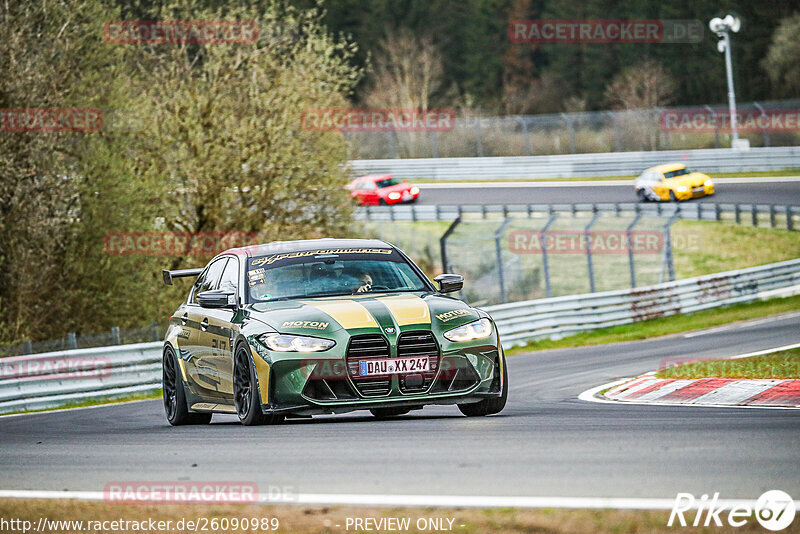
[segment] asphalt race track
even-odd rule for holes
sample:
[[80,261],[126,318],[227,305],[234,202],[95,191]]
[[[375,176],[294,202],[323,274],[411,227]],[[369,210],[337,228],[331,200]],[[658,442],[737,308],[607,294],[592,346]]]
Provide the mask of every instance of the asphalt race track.
[[689,338],[679,335],[649,341],[543,352],[509,357],[511,392],[506,410],[497,416],[475,419],[464,418],[455,407],[430,407],[397,420],[381,421],[355,414],[291,421],[275,427],[241,427],[233,416],[215,416],[211,426],[171,428],[166,422],[160,400],[80,410],[0,418],[0,490],[101,490],[109,482],[148,481],[232,481],[257,483],[262,493],[272,486],[289,486],[299,493],[492,495],[496,496],[631,497],[675,498],[677,492],[706,493],[720,492],[720,498],[754,498],[769,489],[781,489],[794,496],[800,495],[800,412],[794,410],[625,405],[581,401],[576,398],[583,391],[621,377],[632,376],[656,368],[663,357],[678,355],[728,356],[800,342],[800,312],[732,325]]
[[[562,183],[549,185],[507,182],[496,182],[489,184],[462,184],[434,183],[420,184],[422,191],[417,202],[421,205],[518,204],[554,204],[632,202],[637,202],[632,180],[625,182],[615,181],[605,185],[601,182]],[[800,204],[800,180],[783,181],[779,178],[755,178],[751,180],[733,179],[731,184],[724,179],[717,181],[716,192],[713,196],[694,199],[688,202],[780,204]]]

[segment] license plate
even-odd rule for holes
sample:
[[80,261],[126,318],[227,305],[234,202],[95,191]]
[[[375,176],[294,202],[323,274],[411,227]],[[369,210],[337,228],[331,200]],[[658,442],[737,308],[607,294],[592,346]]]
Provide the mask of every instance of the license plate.
[[404,201],[410,200],[412,199],[412,195],[408,192],[407,191],[402,193],[402,200],[406,200]]
[[695,187],[693,190],[694,193],[703,193],[704,191],[704,187]]
[[399,358],[372,360],[361,360],[359,363],[359,376],[366,376],[383,375],[399,373],[424,372],[429,370],[429,360],[426,356],[422,358]]

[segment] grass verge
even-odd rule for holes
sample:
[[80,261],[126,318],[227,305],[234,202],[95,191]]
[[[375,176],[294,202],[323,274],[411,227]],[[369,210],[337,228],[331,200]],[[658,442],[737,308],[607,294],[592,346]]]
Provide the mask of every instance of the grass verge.
[[[115,527],[111,521],[137,521],[146,526],[149,520],[171,522],[171,526],[156,532],[185,533],[196,531],[185,527],[188,521],[204,522],[210,530],[215,523],[221,527],[223,518],[227,518],[229,528],[232,519],[247,520],[278,519],[278,529],[214,529],[210,531],[231,533],[279,531],[300,534],[328,534],[342,532],[433,532],[438,530],[421,522],[429,520],[440,520],[447,531],[466,534],[481,533],[562,533],[579,534],[637,532],[659,533],[675,532],[675,527],[667,527],[669,511],[590,510],[570,509],[524,509],[510,508],[488,509],[336,507],[293,505],[244,505],[224,504],[190,505],[118,504],[61,500],[0,499],[0,517],[29,521],[32,528],[37,526],[40,518],[46,518],[51,525],[53,521],[83,521],[82,529],[47,529],[51,532],[79,532],[86,534],[128,533],[137,530],[119,522]],[[353,519],[375,519],[392,518],[408,522],[408,529],[392,530],[378,527],[356,528]],[[742,528],[714,528],[713,532],[757,532],[760,527],[752,516]],[[91,528],[90,522],[106,522],[105,528]],[[709,531],[689,527],[680,530],[688,532]],[[184,528],[176,528],[182,519]]]
[[505,353],[511,355],[540,350],[613,343],[640,340],[712,327],[738,321],[757,318],[800,309],[800,296],[789,297],[739,304],[687,314],[682,314],[580,333],[557,340],[548,339],[532,342],[524,346],[510,349]]
[[795,379],[800,378],[800,348],[796,348],[769,354],[736,359],[725,359],[701,360],[659,370],[656,374],[657,378],[678,379],[711,378],[777,379]]

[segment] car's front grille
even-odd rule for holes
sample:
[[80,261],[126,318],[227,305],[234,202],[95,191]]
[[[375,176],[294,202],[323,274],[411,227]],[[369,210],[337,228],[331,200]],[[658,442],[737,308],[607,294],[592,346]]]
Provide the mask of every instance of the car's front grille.
[[362,360],[390,358],[389,344],[381,334],[366,334],[352,337],[347,350],[346,359],[349,374],[355,386],[363,396],[381,396],[389,393],[391,386],[391,376],[387,375],[363,377],[359,377],[359,362]]
[[430,331],[414,331],[401,334],[398,339],[397,349],[398,357],[427,357],[429,361],[429,370],[423,373],[403,374],[399,375],[399,387],[402,392],[417,392],[427,390],[433,381],[438,370],[440,351],[434,337]]

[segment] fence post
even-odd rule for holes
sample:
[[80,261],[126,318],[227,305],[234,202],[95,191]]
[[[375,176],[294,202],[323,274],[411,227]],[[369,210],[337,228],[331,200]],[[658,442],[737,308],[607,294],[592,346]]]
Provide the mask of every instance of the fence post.
[[527,121],[521,116],[514,116],[521,126],[522,131],[525,142],[525,148],[527,156],[531,156],[533,151],[531,142],[528,131],[527,125]]
[[757,205],[755,204],[751,204],[751,214],[752,226],[758,226],[758,222]]
[[576,135],[574,126],[573,121],[571,117],[565,113],[560,113],[567,126],[569,134],[570,146],[570,151],[573,155],[577,152],[576,139]]
[[397,149],[397,142],[396,133],[393,129],[387,132],[389,149],[390,154],[390,158],[394,159],[398,158]]
[[32,354],[33,350],[32,343],[30,339],[25,339],[23,343],[23,354]]
[[[770,147],[770,135],[768,131],[762,127],[761,134],[762,132],[762,141],[764,147]],[[759,103],[754,101],[753,103],[756,108],[760,111],[760,116],[767,116],[763,107]]]
[[[720,148],[720,140],[718,122],[717,120],[714,120],[714,129],[715,145],[714,143],[715,148]],[[703,107],[713,116],[716,114],[714,109],[707,105]]]
[[741,210],[740,205],[738,202],[735,206],[734,210],[735,214],[735,222],[738,224],[742,223],[741,222]]
[[153,321],[150,326],[151,326],[152,331],[153,335],[153,341],[160,341],[160,338],[158,326],[157,322]]
[[552,297],[552,288],[550,279],[548,257],[546,239],[546,233],[558,217],[558,215],[552,211],[552,205],[549,208],[550,215],[548,221],[540,232],[540,241],[542,249],[542,256],[545,279],[546,291],[546,295],[548,298]]
[[629,266],[630,274],[630,278],[631,288],[636,288],[635,267],[634,258],[632,248],[631,232],[632,230],[642,217],[642,213],[638,210],[632,222],[628,226],[626,230],[626,234],[628,245]]
[[430,136],[431,152],[433,158],[439,158],[438,139],[438,131],[434,131],[429,134]]
[[120,330],[118,326],[115,326],[111,328],[111,344],[114,345],[121,345]]
[[680,206],[666,224],[663,229],[664,239],[664,252],[659,282],[660,283],[664,282],[665,270],[669,277],[669,281],[675,281],[674,258],[671,243],[671,227],[680,217]]
[[506,217],[502,224],[497,228],[494,234],[496,255],[498,267],[498,277],[500,297],[501,303],[506,303],[506,297],[504,275],[502,256],[502,248],[501,239],[503,233],[509,224],[513,221],[513,217]]
[[447,239],[461,222],[461,217],[459,216],[452,222],[440,239],[440,251],[443,270],[444,273],[447,273],[449,268],[448,263],[446,248],[446,243]]
[[787,226],[787,230],[792,231],[793,231],[793,218],[792,207],[791,205],[787,205],[785,209],[786,214]]
[[594,213],[592,218],[588,224],[584,227],[584,240],[586,251],[589,281],[590,283],[590,292],[593,293],[596,291],[591,248],[590,235],[590,231],[601,215],[597,210],[595,205],[593,205],[593,209]]
[[475,127],[476,145],[478,157],[484,157],[484,152],[482,140],[481,126],[479,117],[475,117],[475,121],[474,123]]
[[775,206],[774,204],[770,204],[769,210],[770,220],[770,224],[771,228],[775,228],[776,226],[776,213]]
[[67,334],[66,341],[67,349],[78,349],[77,344],[76,333],[72,332],[71,332]]
[[610,116],[612,121],[615,138],[615,148],[617,152],[622,152],[623,148],[622,129],[615,113],[611,111],[607,111],[608,115]]

